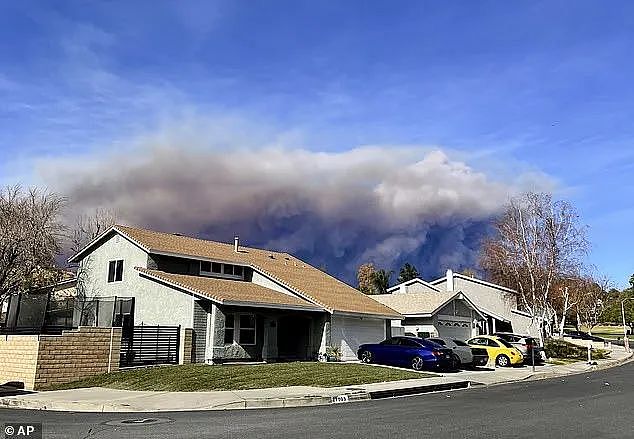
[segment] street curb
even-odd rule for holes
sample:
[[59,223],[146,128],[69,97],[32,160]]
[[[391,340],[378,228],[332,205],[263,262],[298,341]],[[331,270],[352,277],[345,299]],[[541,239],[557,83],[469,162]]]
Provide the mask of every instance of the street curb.
[[152,412],[205,411],[216,411],[273,408],[282,408],[316,406],[362,401],[370,399],[370,393],[363,391],[345,392],[334,396],[313,395],[283,398],[267,398],[249,399],[211,406],[193,408],[147,409],[142,409],[126,404],[90,403],[74,401],[62,402],[44,402],[36,400],[25,400],[9,398],[0,398],[0,408],[76,412],[97,412],[106,413],[125,412],[129,413]]
[[458,381],[456,382],[410,387],[391,389],[379,391],[372,391],[368,392],[371,399],[379,399],[393,397],[404,396],[445,391],[465,389],[470,388],[474,383],[471,381]]
[[370,400],[435,392],[466,389],[476,387],[502,385],[517,382],[546,379],[587,373],[610,368],[629,362],[634,361],[634,353],[630,353],[628,356],[582,370],[554,372],[538,372],[523,378],[486,384],[468,380],[448,383],[414,386],[375,391],[360,390],[348,391],[342,390],[341,394],[321,395],[308,395],[296,397],[280,398],[265,398],[247,399],[211,406],[191,408],[149,409],[141,409],[125,403],[91,403],[76,401],[54,402],[46,402],[35,400],[26,400],[14,397],[8,397],[0,398],[0,408],[39,410],[78,412],[105,412],[112,413],[116,412],[127,413],[154,412],[207,411],[236,410],[321,406]]

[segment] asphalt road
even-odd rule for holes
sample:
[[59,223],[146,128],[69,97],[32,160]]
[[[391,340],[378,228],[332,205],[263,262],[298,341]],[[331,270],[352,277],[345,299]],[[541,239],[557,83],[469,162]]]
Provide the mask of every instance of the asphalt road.
[[[284,409],[146,414],[96,414],[0,410],[0,422],[43,422],[45,438],[258,438],[399,438],[628,438],[634,438],[634,362],[622,366],[598,372],[555,379],[450,392],[318,407]],[[109,426],[108,422],[143,418],[163,418],[164,424]]]

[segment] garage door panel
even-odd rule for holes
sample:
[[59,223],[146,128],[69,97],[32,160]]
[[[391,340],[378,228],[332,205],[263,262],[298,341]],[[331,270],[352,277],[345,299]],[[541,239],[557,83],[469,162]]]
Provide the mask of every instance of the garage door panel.
[[470,322],[459,321],[443,320],[439,320],[436,326],[440,337],[454,338],[461,340],[466,340],[470,338],[472,334],[471,326]]
[[333,316],[331,327],[331,345],[341,347],[342,357],[343,360],[351,360],[356,359],[358,347],[364,343],[376,343],[382,341],[385,337],[385,320],[381,319],[375,319],[337,316]]

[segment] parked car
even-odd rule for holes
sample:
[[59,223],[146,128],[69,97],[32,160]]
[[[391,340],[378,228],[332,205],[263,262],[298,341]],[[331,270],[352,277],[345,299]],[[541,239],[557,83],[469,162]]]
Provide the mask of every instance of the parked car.
[[415,337],[398,336],[389,338],[377,344],[363,344],[359,347],[357,355],[360,360],[365,363],[373,363],[406,367],[410,367],[417,371],[425,369],[451,369],[454,362],[453,354],[452,350],[443,347],[437,344],[427,340]]
[[472,348],[465,342],[461,340],[441,337],[431,337],[426,339],[452,350],[454,354],[457,358],[461,366],[485,366],[488,362],[488,354],[486,350],[481,348]]
[[483,348],[487,350],[489,358],[494,360],[496,365],[502,367],[506,367],[522,363],[523,357],[520,351],[508,342],[498,337],[494,336],[481,335],[473,338],[467,341],[470,346],[476,348]]
[[588,340],[598,342],[605,342],[605,339],[595,336],[583,331],[565,331],[563,335],[571,338],[576,339]]
[[539,344],[538,340],[530,336],[505,332],[496,332],[494,335],[509,342],[521,352],[524,358],[524,363],[531,364],[534,352],[535,363],[542,363],[546,361],[546,355],[544,349]]

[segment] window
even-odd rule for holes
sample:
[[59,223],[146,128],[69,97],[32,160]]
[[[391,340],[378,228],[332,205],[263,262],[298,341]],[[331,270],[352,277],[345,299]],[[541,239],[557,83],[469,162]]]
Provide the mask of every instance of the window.
[[228,264],[224,264],[224,268],[223,273],[227,275],[232,275],[234,274],[233,269],[233,265]]
[[221,273],[221,264],[219,263],[214,262],[213,264],[212,262],[212,270],[210,270],[214,273]]
[[201,261],[200,264],[200,271],[203,272],[211,272],[211,262],[207,261]]
[[256,320],[254,315],[250,314],[241,314],[239,322],[239,338],[238,342],[242,345],[254,345],[256,342]]
[[507,348],[511,348],[514,346],[508,342],[504,340],[501,339],[497,341],[502,344],[502,345]]
[[453,342],[458,346],[468,346],[468,344],[463,341],[457,339],[453,339]]
[[225,328],[224,343],[227,344],[232,344],[234,340],[234,315],[232,314],[227,314],[225,318]]
[[256,317],[252,314],[227,314],[225,320],[225,327],[224,344],[233,344],[234,342],[241,345],[256,345]]
[[417,335],[420,338],[427,338],[431,336],[430,332],[418,332]]
[[429,341],[436,343],[442,346],[446,346],[446,345],[445,341],[441,339],[431,338],[430,337]]
[[233,274],[237,276],[243,276],[243,267],[241,266],[234,266],[234,272]]
[[419,348],[421,347],[419,343],[418,343],[413,340],[402,338],[400,341],[400,345],[406,347],[415,348]]
[[483,338],[476,338],[471,341],[471,344],[484,346],[488,345],[488,340]]
[[108,283],[122,281],[123,273],[123,260],[109,261],[108,274]]

